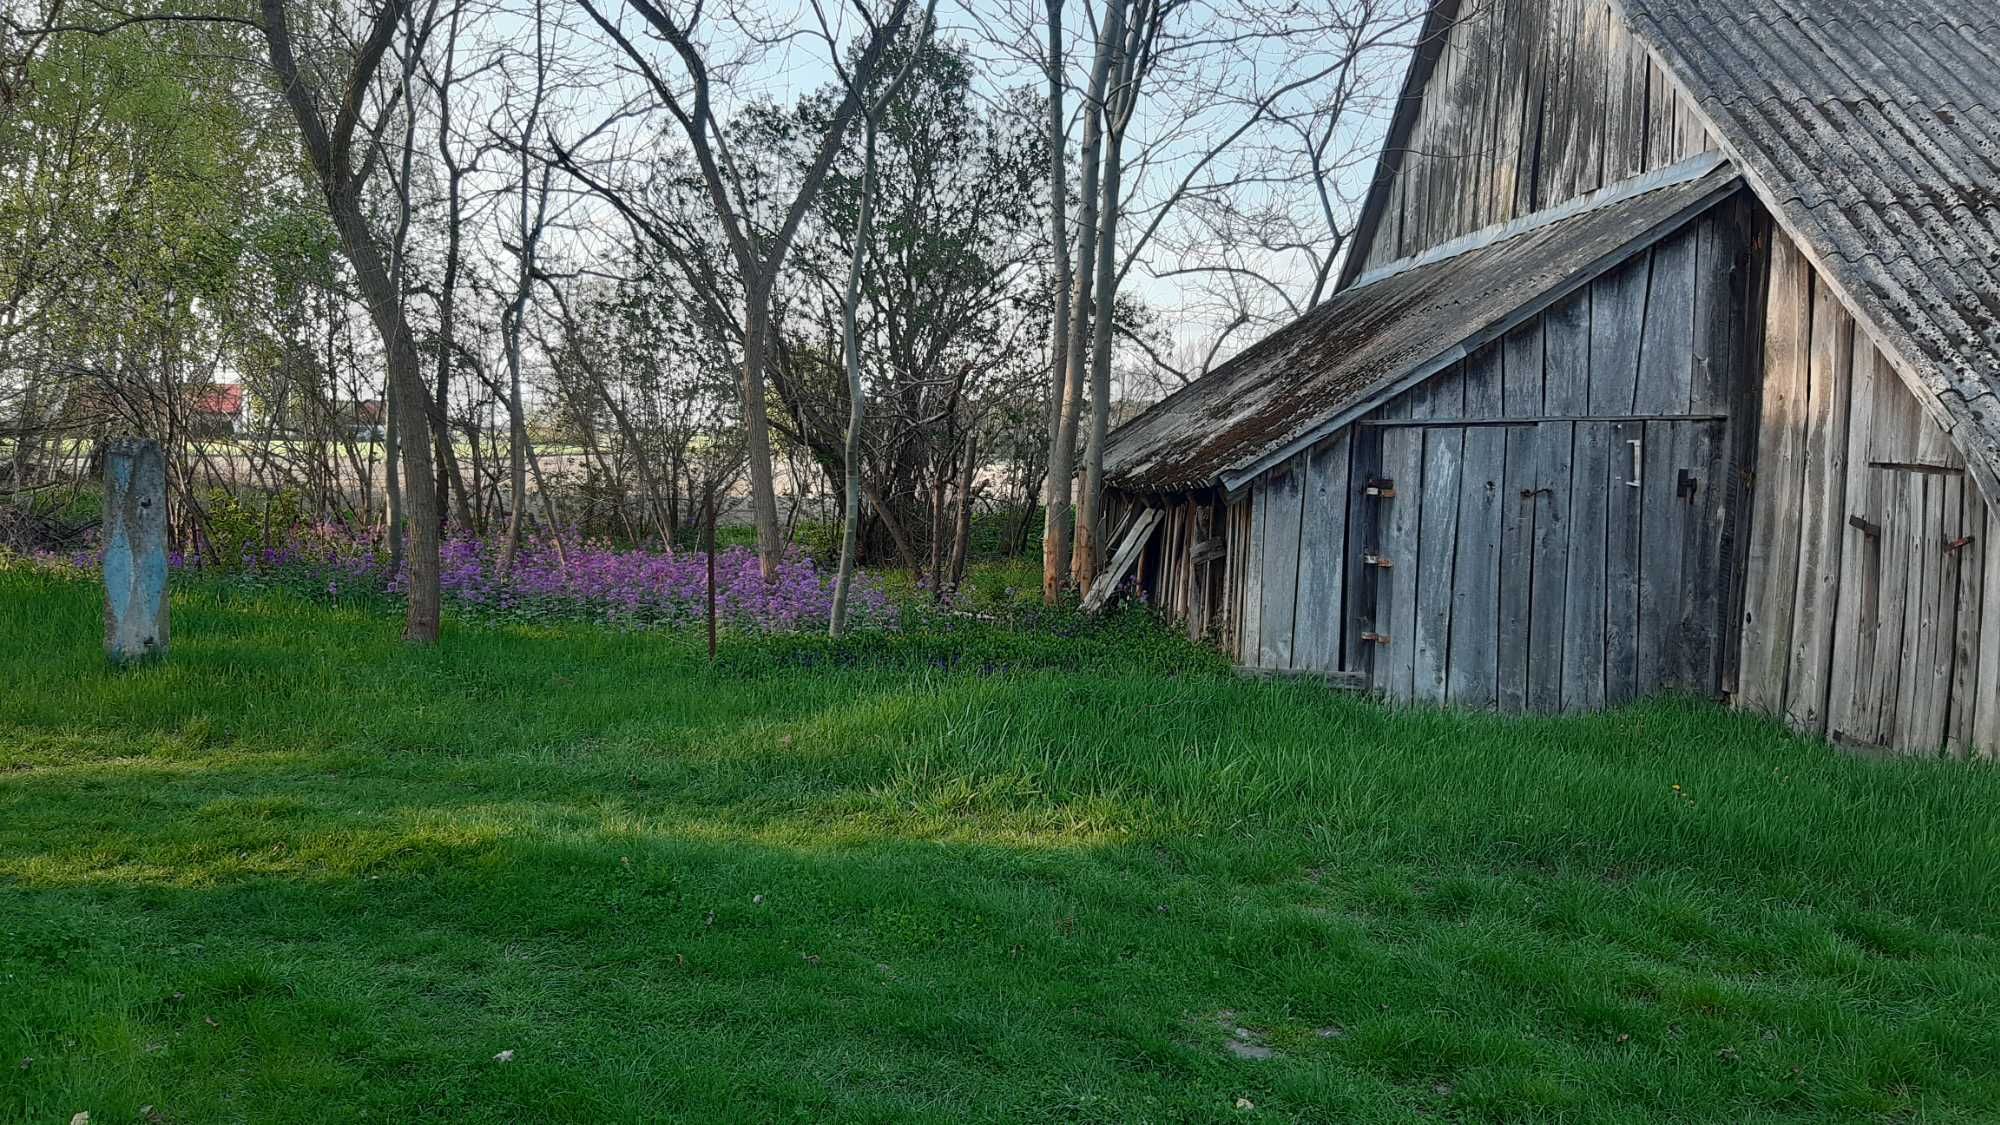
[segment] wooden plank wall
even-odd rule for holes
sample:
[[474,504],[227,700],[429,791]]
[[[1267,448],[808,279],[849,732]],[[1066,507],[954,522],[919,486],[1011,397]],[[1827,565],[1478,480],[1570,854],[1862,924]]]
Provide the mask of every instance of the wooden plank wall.
[[1440,377],[1388,404],[1360,427],[1379,433],[1381,472],[1397,478],[1398,499],[1381,513],[1383,552],[1394,564],[1373,598],[1392,643],[1374,654],[1375,685],[1389,697],[1511,711],[1595,708],[1670,686],[1719,694],[1727,637],[1730,519],[1742,492],[1726,424],[1747,387],[1741,276],[1749,264],[1752,217],[1746,206],[1732,204],[1658,244]]
[[1246,552],[1243,598],[1256,604],[1246,609],[1244,630],[1234,654],[1239,664],[1253,668],[1334,671],[1342,667],[1343,592],[1349,551],[1347,510],[1351,461],[1350,435],[1346,431],[1296,456],[1259,478],[1247,492],[1249,534],[1254,541]]
[[1403,150],[1386,154],[1397,170],[1371,243],[1357,249],[1367,269],[1406,257],[1460,236],[1526,215],[1716,147],[1687,100],[1627,30],[1607,0],[1480,0],[1450,31]]
[[[1208,596],[1227,647],[1241,665],[1268,669],[1360,672],[1386,696],[1512,711],[1590,708],[1670,684],[1717,693],[1731,631],[1726,562],[1740,482],[1726,423],[1677,421],[1732,415],[1748,387],[1742,275],[1749,271],[1751,211],[1742,201],[1718,209],[1451,368],[1264,475],[1209,517],[1229,538]],[[1191,619],[1196,598],[1180,594],[1188,567],[1166,559],[1149,563],[1151,595],[1177,620]],[[1195,540],[1170,512],[1161,550],[1189,550]],[[1371,479],[1393,482],[1393,500],[1368,496]],[[1695,467],[1699,485],[1682,494],[1682,467]],[[1157,504],[1202,507],[1184,498]],[[1646,463],[1632,462],[1635,439]]]
[[2000,604],[2000,553],[1989,540],[2000,524],[1964,473],[1963,458],[1795,247],[1776,233],[1769,264],[1762,395],[1737,706],[1784,717],[1795,728],[1842,742],[1927,754],[1992,757],[2000,752],[2000,628],[1984,628],[1986,607]]

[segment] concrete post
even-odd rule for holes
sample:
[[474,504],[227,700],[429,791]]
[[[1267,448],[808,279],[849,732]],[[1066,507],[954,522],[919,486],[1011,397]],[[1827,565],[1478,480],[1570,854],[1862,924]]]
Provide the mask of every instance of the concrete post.
[[166,655],[169,636],[167,581],[165,477],[164,460],[157,442],[145,439],[125,438],[113,440],[106,453],[103,508],[103,577],[105,585],[105,645],[107,656],[115,663],[124,664]]

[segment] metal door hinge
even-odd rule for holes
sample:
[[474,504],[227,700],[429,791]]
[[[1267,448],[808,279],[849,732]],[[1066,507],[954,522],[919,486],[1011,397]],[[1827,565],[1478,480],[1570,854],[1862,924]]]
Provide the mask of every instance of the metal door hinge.
[[1395,497],[1395,482],[1391,479],[1380,479],[1372,478],[1367,482],[1364,492],[1366,496],[1386,499]]
[[1360,635],[1363,642],[1375,644],[1379,646],[1389,646],[1391,639],[1390,635],[1376,632],[1365,632]]
[[1393,564],[1391,560],[1374,552],[1367,552],[1362,555],[1362,561],[1364,565],[1387,569],[1391,568]]

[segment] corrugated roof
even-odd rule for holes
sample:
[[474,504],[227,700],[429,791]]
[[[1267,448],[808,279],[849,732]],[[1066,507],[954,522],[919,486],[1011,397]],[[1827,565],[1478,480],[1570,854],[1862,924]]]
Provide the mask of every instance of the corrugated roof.
[[1620,0],[1632,27],[1692,94],[1758,194],[1910,378],[1967,455],[1991,498],[2000,494],[2000,273],[2000,4],[1979,0]]
[[1176,491],[1230,483],[1345,422],[1348,416],[1455,360],[1694,217],[1736,187],[1738,175],[1713,154],[1550,211],[1463,239],[1364,278],[1118,429],[1106,447],[1106,477],[1116,487],[1137,491]]

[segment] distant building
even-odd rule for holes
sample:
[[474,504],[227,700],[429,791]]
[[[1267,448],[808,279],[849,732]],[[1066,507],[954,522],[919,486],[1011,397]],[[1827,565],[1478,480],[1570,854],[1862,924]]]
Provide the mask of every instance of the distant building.
[[355,441],[378,442],[384,439],[386,414],[383,400],[372,399],[346,400],[336,404],[335,425],[338,430],[350,434]]
[[240,384],[222,384],[210,383],[193,388],[191,431],[196,438],[225,438],[234,436],[243,420],[245,404],[244,387]]

